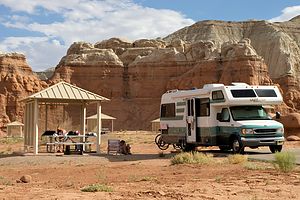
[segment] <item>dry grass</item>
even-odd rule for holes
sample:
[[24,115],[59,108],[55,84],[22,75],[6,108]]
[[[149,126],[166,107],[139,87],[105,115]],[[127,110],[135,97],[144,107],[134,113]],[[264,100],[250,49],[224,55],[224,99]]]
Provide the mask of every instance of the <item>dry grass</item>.
[[175,165],[176,164],[208,164],[214,162],[214,161],[212,157],[214,157],[210,154],[206,154],[198,152],[183,152],[185,153],[180,153],[175,156],[171,159],[171,164]]
[[293,171],[296,166],[296,157],[294,153],[290,152],[279,152],[275,153],[275,160],[274,162],[275,168],[280,170],[281,171],[286,173],[289,172]]
[[89,185],[81,189],[82,192],[113,192],[113,189],[110,187],[106,185],[100,184],[91,184],[93,185]]
[[235,155],[229,155],[227,158],[229,163],[232,164],[242,164],[247,162],[248,158],[248,157],[243,155],[237,154],[233,154]]

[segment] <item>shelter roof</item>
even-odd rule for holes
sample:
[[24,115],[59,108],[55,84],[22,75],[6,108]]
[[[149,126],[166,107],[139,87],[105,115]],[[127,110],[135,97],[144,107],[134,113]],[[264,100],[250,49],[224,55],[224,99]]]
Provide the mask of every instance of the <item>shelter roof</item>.
[[[117,119],[113,117],[105,114],[101,113],[101,119],[109,119],[114,120]],[[94,115],[93,115],[89,117],[86,118],[88,119],[97,119],[97,114],[96,114]]]
[[24,124],[20,122],[16,121],[12,122],[6,125],[7,126],[24,126]]
[[65,82],[62,81],[43,90],[37,93],[31,95],[25,99],[23,100],[30,100],[37,99],[45,101],[45,103],[48,99],[49,101],[54,100],[62,102],[69,101],[108,101],[109,99],[94,93],[73,85],[69,83]]

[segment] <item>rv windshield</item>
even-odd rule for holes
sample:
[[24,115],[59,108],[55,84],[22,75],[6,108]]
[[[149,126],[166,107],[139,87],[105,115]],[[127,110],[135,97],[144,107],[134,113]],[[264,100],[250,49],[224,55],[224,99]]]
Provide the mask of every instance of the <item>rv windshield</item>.
[[262,106],[237,106],[233,107],[230,107],[231,112],[232,116],[235,121],[246,120],[269,120],[270,118],[265,110]]

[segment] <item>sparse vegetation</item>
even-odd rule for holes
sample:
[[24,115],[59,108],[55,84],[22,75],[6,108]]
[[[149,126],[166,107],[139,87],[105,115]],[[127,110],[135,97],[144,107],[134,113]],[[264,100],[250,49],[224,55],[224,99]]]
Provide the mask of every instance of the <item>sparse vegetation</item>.
[[12,185],[12,182],[11,181],[6,179],[5,177],[1,176],[0,177],[0,185],[4,185],[8,186]]
[[113,192],[113,189],[109,186],[101,184],[91,184],[93,185],[89,185],[81,189],[82,192]]
[[171,159],[171,164],[175,165],[176,164],[208,164],[213,162],[212,155],[210,154],[206,154],[198,152],[186,152],[178,154]]
[[15,137],[8,137],[6,138],[1,138],[0,140],[0,144],[7,144],[5,145],[10,144],[14,144],[19,143],[24,141],[24,140],[23,138]]
[[221,176],[217,176],[215,179],[215,180],[217,183],[221,183],[222,179],[222,177]]
[[295,168],[296,164],[296,157],[294,153],[290,152],[278,152],[276,153],[275,154],[275,159],[274,163],[275,167],[276,168],[285,173],[290,172]]
[[266,166],[262,166],[252,162],[246,162],[245,164],[244,162],[244,167],[249,170],[265,170],[268,168]]
[[229,163],[232,164],[242,164],[247,162],[248,158],[248,157],[243,155],[237,154],[233,154],[235,155],[229,155],[227,158]]

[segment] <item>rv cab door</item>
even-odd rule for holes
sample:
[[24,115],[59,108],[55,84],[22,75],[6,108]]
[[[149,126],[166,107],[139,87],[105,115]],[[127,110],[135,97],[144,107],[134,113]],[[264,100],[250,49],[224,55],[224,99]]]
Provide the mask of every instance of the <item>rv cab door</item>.
[[186,114],[186,138],[188,143],[192,143],[196,142],[196,135],[197,125],[196,108],[196,99],[194,98],[190,99],[188,99],[186,105],[187,105]]

